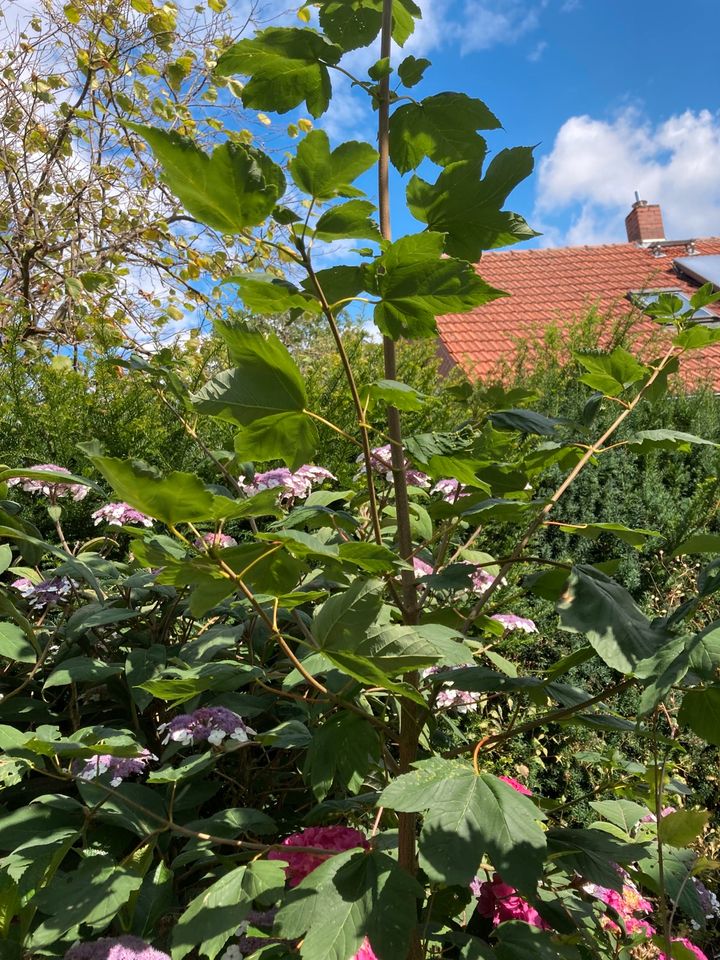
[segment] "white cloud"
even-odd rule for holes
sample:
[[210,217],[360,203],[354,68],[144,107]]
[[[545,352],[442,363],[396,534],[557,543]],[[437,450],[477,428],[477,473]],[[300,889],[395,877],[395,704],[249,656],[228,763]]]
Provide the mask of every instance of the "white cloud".
[[530,62],[538,62],[542,57],[548,45],[547,41],[541,39],[535,46],[528,55],[527,58]]
[[466,0],[461,20],[454,25],[454,32],[459,41],[461,54],[488,49],[499,44],[511,44],[538,27],[541,11],[547,4],[547,0],[481,0]]
[[570,212],[573,219],[561,241],[567,243],[592,243],[624,240],[624,217],[630,209],[636,189],[642,198],[661,204],[667,237],[720,235],[720,115],[709,110],[688,111],[654,124],[631,107],[610,121],[598,120],[586,115],[572,117],[560,128],[550,153],[540,162],[536,210],[538,217],[552,223],[553,214]]

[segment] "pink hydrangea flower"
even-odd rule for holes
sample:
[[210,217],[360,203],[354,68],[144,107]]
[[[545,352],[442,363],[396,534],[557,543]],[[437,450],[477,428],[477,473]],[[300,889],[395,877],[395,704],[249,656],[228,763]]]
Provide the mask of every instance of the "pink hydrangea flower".
[[248,495],[253,495],[263,490],[281,488],[280,501],[289,505],[297,498],[304,499],[311,493],[314,486],[321,484],[327,480],[337,479],[330,471],[318,466],[305,464],[293,472],[284,467],[255,474],[253,481],[248,483],[242,479],[238,482]]
[[413,568],[417,578],[431,575],[434,573],[434,568],[428,563],[417,557],[413,557]]
[[[621,892],[590,883],[585,885],[583,889],[592,896],[604,903],[620,917],[629,936],[641,933],[649,938],[655,934],[655,930],[646,919],[636,916],[640,914],[650,914],[654,905],[643,896],[624,870],[618,869],[624,880]],[[603,928],[619,935],[622,931],[619,925],[609,916],[605,916],[602,920]]]
[[154,948],[138,937],[130,935],[124,935],[117,938],[103,938],[93,941],[75,944],[66,952],[64,960],[171,960],[167,954]]
[[520,793],[527,796],[532,796],[532,791],[516,779],[506,775],[502,775],[498,778]]
[[123,526],[125,524],[130,524],[137,523],[149,528],[153,526],[153,521],[151,518],[124,502],[114,502],[106,505],[100,508],[91,514],[96,526],[104,521],[109,525]]
[[84,780],[92,780],[107,772],[112,773],[111,786],[118,787],[127,777],[144,773],[146,767],[151,760],[158,760],[149,750],[143,748],[136,757],[122,757],[110,755],[99,755],[92,757],[85,761],[78,761],[73,768],[76,776]]
[[490,619],[494,620],[502,624],[508,631],[519,630],[529,633],[533,633],[538,632],[537,627],[533,620],[512,614],[493,614]]
[[471,885],[472,892],[478,897],[477,909],[481,916],[491,919],[494,927],[509,920],[519,920],[543,930],[550,930],[551,928],[531,905],[519,895],[516,889],[503,882],[499,875],[495,874],[492,881],[480,882],[476,880]]
[[[57,482],[32,478],[25,478],[20,477],[8,479],[8,486],[18,486],[27,493],[39,493],[49,497],[54,500],[60,497],[71,496],[76,501],[82,501],[89,493],[89,487],[81,484]],[[70,471],[66,468],[53,464],[36,464],[26,469],[34,471],[45,471],[70,475]]]
[[286,876],[291,887],[296,886],[327,859],[321,855],[291,852],[293,847],[311,847],[342,852],[356,847],[369,848],[369,844],[365,837],[357,830],[339,825],[322,827],[310,827],[289,836],[282,842],[283,850],[270,850],[267,859],[287,861]]
[[185,746],[202,741],[206,741],[215,746],[221,744],[226,737],[241,743],[248,742],[248,734],[255,734],[254,730],[245,724],[241,717],[225,707],[202,707],[189,714],[182,714],[175,717],[170,721],[158,727],[158,733],[165,733],[164,744],[171,741],[180,743]]
[[378,960],[367,937],[366,936],[359,950],[351,960]]
[[[655,814],[651,812],[642,817],[639,822],[642,823],[654,823],[658,821]],[[676,808],[672,806],[667,806],[661,810],[661,819],[669,815],[669,814],[677,812]]]
[[201,539],[196,539],[193,544],[197,549],[201,549],[204,545],[215,548],[225,548],[237,546],[237,542],[232,536],[221,533],[208,532],[202,535]]
[[[392,470],[391,444],[387,444],[371,450],[371,466],[374,471],[384,476],[386,482],[392,482],[393,477]],[[412,467],[410,463],[406,458],[404,465],[407,483],[412,485],[424,488],[429,488],[432,482],[426,474]],[[356,457],[356,462],[363,464],[363,455]]]

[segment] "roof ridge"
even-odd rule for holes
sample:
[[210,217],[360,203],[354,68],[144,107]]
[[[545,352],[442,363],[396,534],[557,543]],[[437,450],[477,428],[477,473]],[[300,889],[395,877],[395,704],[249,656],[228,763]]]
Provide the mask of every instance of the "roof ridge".
[[[576,251],[603,250],[625,248],[633,248],[640,251],[651,252],[652,244],[644,245],[629,241],[600,244],[582,244],[569,246],[524,248],[519,250],[511,249],[500,249],[484,251],[481,257],[530,255],[535,254],[566,253]],[[700,244],[711,242],[720,243],[720,236],[711,236],[707,237],[693,237],[686,240],[666,240],[662,242],[665,248],[674,246],[681,247],[687,246],[689,242]]]

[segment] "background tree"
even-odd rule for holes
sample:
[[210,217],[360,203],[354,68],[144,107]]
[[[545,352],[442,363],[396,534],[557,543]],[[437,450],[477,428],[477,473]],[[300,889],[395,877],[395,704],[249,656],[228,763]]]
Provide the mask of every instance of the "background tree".
[[176,332],[179,326],[201,326],[217,312],[222,279],[248,264],[261,264],[268,255],[261,238],[227,237],[185,213],[163,183],[143,141],[128,132],[125,120],[156,121],[205,141],[220,134],[232,141],[251,143],[267,118],[241,107],[239,82],[211,76],[219,51],[246,31],[278,16],[277,5],[251,0],[239,13],[224,0],[202,0],[193,7],[171,3],[157,5],[151,0],[47,0],[31,15],[11,6],[0,21],[0,335],[6,340],[48,338],[60,344],[77,345],[92,339],[106,346]]

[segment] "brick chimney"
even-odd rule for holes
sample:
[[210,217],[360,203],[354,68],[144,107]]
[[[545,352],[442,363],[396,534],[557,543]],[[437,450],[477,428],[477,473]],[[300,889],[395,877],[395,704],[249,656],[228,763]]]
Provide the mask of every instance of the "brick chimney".
[[640,200],[636,192],[636,200],[625,220],[628,241],[632,243],[645,244],[666,239],[665,235],[660,205],[656,204],[649,204],[644,200]]

